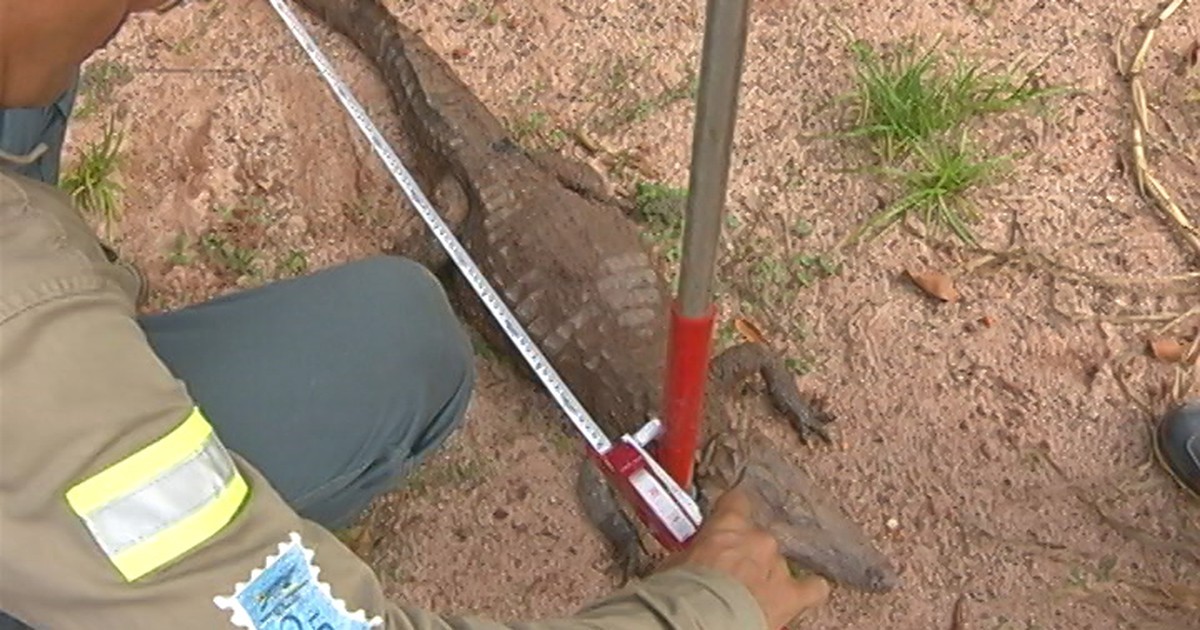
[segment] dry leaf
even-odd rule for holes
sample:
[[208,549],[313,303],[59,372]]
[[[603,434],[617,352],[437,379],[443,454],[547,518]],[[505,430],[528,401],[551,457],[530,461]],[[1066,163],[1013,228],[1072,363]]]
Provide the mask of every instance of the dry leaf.
[[1184,359],[1185,348],[1178,340],[1170,338],[1157,338],[1149,340],[1149,348],[1152,355],[1161,361],[1172,363],[1179,363]]
[[916,286],[929,295],[946,302],[957,302],[961,296],[954,286],[953,281],[947,274],[938,271],[916,272],[906,270],[909,276]]
[[741,317],[734,318],[734,327],[742,336],[746,341],[757,343],[766,344],[766,340],[764,335],[758,325],[748,319]]
[[984,315],[979,319],[979,323],[985,327],[989,328],[993,326],[995,322],[994,318],[989,315]]

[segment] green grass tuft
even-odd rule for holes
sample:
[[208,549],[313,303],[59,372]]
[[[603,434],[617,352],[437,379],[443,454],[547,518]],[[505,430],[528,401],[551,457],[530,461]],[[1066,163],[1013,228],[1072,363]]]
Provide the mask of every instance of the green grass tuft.
[[89,118],[112,101],[117,88],[130,82],[133,78],[133,74],[129,67],[119,61],[97,60],[87,65],[80,76],[78,92],[80,101],[72,116],[80,120]]
[[76,205],[82,210],[99,214],[104,221],[106,235],[110,235],[114,224],[120,219],[120,198],[123,188],[115,179],[120,163],[120,153],[124,133],[117,129],[110,118],[99,141],[90,143],[81,151],[78,161],[62,178],[60,187],[68,193]]
[[654,244],[665,249],[663,253],[669,264],[677,263],[681,254],[684,216],[687,199],[687,189],[649,182],[638,182],[635,189],[635,206],[638,219],[645,224],[647,237]]
[[880,55],[869,44],[859,41],[850,45],[856,61],[857,92],[854,98],[859,117],[846,135],[869,138],[882,158],[889,161],[904,158],[916,145],[932,140],[978,116],[1015,110],[1052,94],[1054,90],[1032,87],[1030,76],[1020,77],[1010,71],[956,58],[948,71],[945,67],[947,61],[934,45],[923,51],[904,46],[891,55]]
[[876,235],[911,214],[915,214],[928,229],[935,231],[948,230],[965,243],[975,246],[979,244],[968,225],[978,221],[980,216],[963,196],[967,191],[993,176],[1006,165],[1008,158],[981,158],[964,140],[954,145],[943,142],[935,142],[912,146],[915,164],[908,168],[885,167],[877,170],[882,174],[899,182],[903,195],[874,215],[852,236],[852,240]]
[[997,172],[1008,158],[990,158],[965,142],[972,123],[983,117],[1025,108],[1059,93],[1061,89],[1037,87],[1031,70],[1021,75],[1009,68],[988,65],[939,52],[937,43],[924,49],[905,45],[883,55],[863,41],[851,43],[857,87],[851,99],[856,114],[853,124],[840,135],[867,140],[882,165],[863,169],[883,175],[900,184],[901,196],[866,221],[847,241],[876,236],[888,227],[914,214],[932,232],[947,230],[967,245],[979,245],[969,226],[980,217],[966,202],[965,194]]

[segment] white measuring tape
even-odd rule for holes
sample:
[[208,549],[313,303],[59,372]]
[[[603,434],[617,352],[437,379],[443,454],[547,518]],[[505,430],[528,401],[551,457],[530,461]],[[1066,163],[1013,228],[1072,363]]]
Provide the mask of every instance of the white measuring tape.
[[293,11],[281,0],[269,0],[272,5],[355,122],[387,169],[479,297],[505,331],[570,420],[596,452],[602,455],[610,451],[612,443],[577,399],[486,278],[423,193],[419,186],[346,85],[336,74],[330,63]]

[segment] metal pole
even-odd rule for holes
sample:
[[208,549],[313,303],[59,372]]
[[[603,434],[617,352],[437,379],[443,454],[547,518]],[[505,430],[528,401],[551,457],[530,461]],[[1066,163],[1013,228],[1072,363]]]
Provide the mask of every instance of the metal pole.
[[710,297],[719,240],[723,220],[730,159],[748,22],[748,0],[708,0],[693,143],[678,296],[672,306],[664,405],[666,432],[660,451],[663,466],[684,489],[691,489],[694,458],[699,442],[705,389],[715,314]]
[[718,244],[723,220],[740,81],[747,33],[748,0],[709,0],[703,48],[696,119],[694,127],[692,157],[680,276],[679,300],[681,313],[686,317],[701,317],[708,309]]

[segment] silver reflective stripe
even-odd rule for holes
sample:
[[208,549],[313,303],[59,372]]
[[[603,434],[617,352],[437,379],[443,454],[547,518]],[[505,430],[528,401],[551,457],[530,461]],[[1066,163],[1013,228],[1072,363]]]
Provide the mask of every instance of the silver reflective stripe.
[[197,452],[138,488],[82,516],[99,545],[111,557],[137,545],[197,512],[216,499],[235,477],[236,469],[232,459],[215,434],[211,433]]

